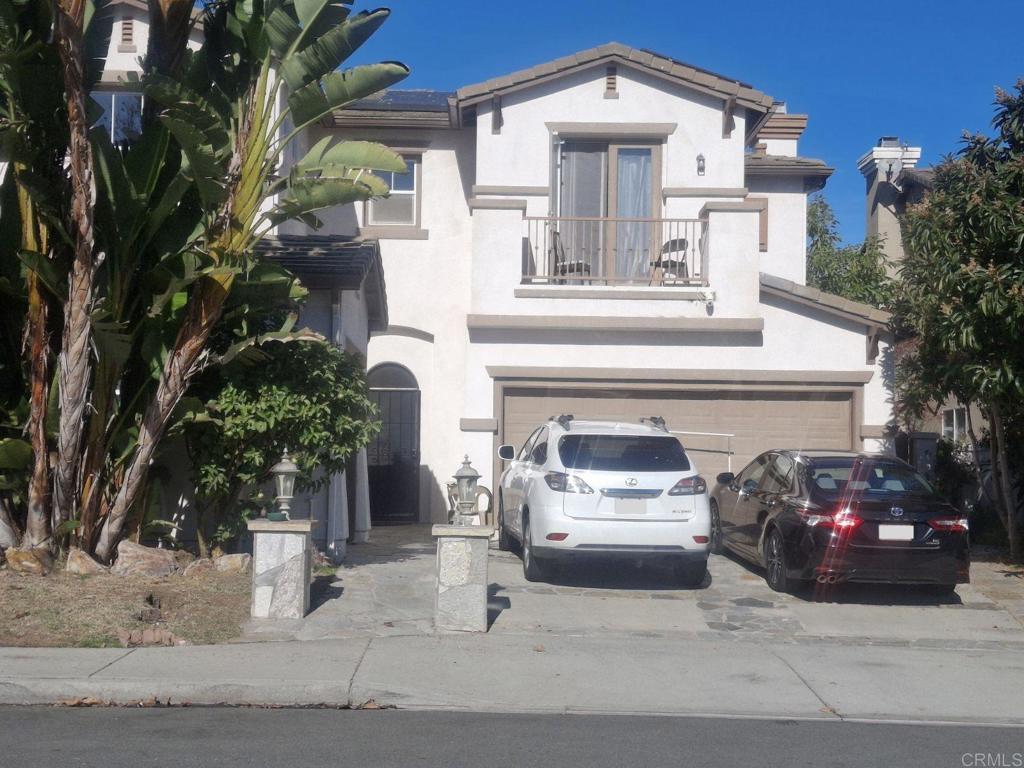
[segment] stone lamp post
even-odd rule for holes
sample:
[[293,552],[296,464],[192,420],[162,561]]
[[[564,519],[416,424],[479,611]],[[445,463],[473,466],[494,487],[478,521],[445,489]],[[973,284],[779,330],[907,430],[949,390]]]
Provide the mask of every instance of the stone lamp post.
[[479,525],[476,495],[478,481],[481,476],[471,465],[468,455],[464,455],[464,462],[454,475],[457,484],[458,500],[458,514],[455,521],[456,525]]
[[281,460],[271,468],[276,488],[276,510],[268,513],[266,517],[249,520],[247,526],[253,537],[252,586],[251,617],[258,618],[300,619],[308,612],[313,559],[312,530],[315,520],[291,520],[289,514],[299,468],[289,457],[286,449]]
[[476,490],[480,475],[471,465],[467,455],[458,471],[454,474],[458,489],[458,512],[454,525],[434,525],[432,532],[437,542],[435,585],[435,627],[440,630],[483,632],[487,631],[487,600],[489,540],[493,532],[490,527],[480,525],[476,510]]
[[277,510],[267,514],[267,519],[274,521],[284,521],[290,519],[290,508],[294,493],[295,481],[299,471],[298,466],[289,458],[287,449],[285,449],[281,460],[271,468],[270,472],[274,477],[277,494],[275,499]]

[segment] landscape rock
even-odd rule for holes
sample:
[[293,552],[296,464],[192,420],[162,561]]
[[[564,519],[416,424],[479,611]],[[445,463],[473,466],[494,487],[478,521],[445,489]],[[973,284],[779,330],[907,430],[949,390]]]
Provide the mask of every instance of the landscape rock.
[[251,564],[251,556],[245,552],[240,554],[233,554],[218,556],[213,562],[217,571],[222,572],[234,572],[243,573],[248,572]]
[[212,560],[203,558],[204,559],[197,559],[188,564],[185,568],[182,575],[189,578],[202,576],[204,574],[214,570],[214,564]]
[[53,560],[48,550],[40,548],[26,549],[10,548],[5,551],[5,556],[8,566],[12,571],[25,574],[40,575],[46,575],[52,571],[53,565]]
[[177,569],[177,564],[174,553],[170,550],[145,547],[125,539],[117,547],[118,556],[110,571],[113,575],[124,576],[137,576],[162,577],[174,573]]
[[173,550],[175,559],[179,570],[184,570],[189,565],[196,560],[196,556],[186,550],[178,549],[177,550]]
[[80,575],[98,575],[108,573],[108,568],[95,560],[80,549],[71,549],[69,553],[65,570],[70,573]]

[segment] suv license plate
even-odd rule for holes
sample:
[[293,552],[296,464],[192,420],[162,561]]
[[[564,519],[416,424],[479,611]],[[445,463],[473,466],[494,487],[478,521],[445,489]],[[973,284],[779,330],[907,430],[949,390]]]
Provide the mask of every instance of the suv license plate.
[[641,515],[646,513],[647,502],[643,499],[616,499],[614,503],[614,510],[616,514],[625,515]]
[[878,540],[905,541],[910,541],[914,539],[914,526],[905,524],[879,524],[878,529]]

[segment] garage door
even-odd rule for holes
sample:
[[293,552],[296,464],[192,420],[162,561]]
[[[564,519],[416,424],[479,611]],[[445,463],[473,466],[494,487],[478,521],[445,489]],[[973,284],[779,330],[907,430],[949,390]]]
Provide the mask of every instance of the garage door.
[[[642,416],[663,416],[672,430],[734,434],[731,442],[733,471],[737,471],[759,453],[772,448],[802,448],[849,449],[853,447],[853,408],[851,392],[599,390],[555,388],[510,388],[505,389],[503,408],[503,441],[520,447],[535,427],[553,415],[572,414],[578,419],[586,418],[635,422]],[[678,435],[703,474],[709,478],[728,468],[728,441],[722,436]]]

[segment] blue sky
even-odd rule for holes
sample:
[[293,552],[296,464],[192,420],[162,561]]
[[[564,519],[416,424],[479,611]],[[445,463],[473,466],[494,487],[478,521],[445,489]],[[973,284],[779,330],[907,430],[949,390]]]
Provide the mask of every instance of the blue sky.
[[[661,0],[617,4],[606,0],[521,0],[517,3],[463,0],[389,0],[394,15],[359,53],[359,60],[400,59],[413,69],[403,87],[453,89],[613,40],[637,47],[648,48],[746,82],[788,103],[788,111],[810,114],[809,126],[800,143],[801,154],[822,159],[837,169],[824,190],[839,218],[844,241],[861,241],[864,227],[864,186],[855,161],[882,135],[893,134],[924,150],[923,164],[935,162],[957,148],[961,131],[990,131],[994,86],[1010,87],[1024,72],[1024,0],[853,2],[846,0],[802,0],[693,2]],[[374,4],[356,2],[356,9],[373,8]]]

